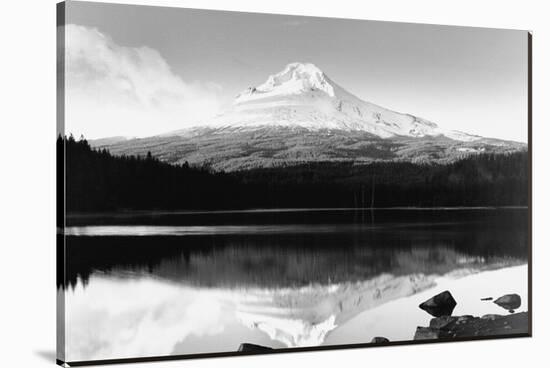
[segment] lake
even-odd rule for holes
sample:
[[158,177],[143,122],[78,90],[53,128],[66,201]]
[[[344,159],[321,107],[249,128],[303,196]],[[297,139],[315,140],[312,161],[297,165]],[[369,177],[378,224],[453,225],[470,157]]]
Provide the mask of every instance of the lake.
[[528,210],[523,208],[477,208],[473,209],[408,209],[364,210],[336,209],[268,210],[201,212],[141,212],[68,216],[66,231],[66,283],[58,286],[58,292],[65,297],[66,339],[66,361],[73,361],[235,351],[244,342],[279,348],[358,343],[368,343],[375,336],[384,336],[393,341],[412,340],[416,326],[428,326],[431,316],[417,307],[419,303],[444,290],[451,290],[458,304],[454,313],[478,315],[507,312],[491,302],[479,300],[485,297],[498,297],[507,293],[518,293],[525,302],[517,311],[527,311]]

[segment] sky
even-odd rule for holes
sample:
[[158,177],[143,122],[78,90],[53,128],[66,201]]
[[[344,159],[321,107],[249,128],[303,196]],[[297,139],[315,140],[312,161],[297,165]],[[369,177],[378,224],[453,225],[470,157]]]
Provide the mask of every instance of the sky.
[[196,125],[228,107],[236,95],[248,87],[260,84],[292,62],[310,62],[317,66],[336,83],[362,99],[393,110],[418,116],[436,123],[441,127],[489,137],[527,142],[527,90],[527,31],[294,16],[69,1],[67,6],[66,21],[65,118],[66,132],[91,138],[118,136],[149,136]]

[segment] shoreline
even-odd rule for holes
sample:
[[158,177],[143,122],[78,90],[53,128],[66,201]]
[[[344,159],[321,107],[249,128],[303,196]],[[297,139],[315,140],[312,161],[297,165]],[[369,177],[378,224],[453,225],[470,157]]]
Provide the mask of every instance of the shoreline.
[[501,269],[481,272],[462,277],[458,274],[448,274],[436,279],[434,286],[411,296],[388,302],[378,307],[365,311],[328,333],[323,345],[362,343],[378,336],[383,336],[392,341],[412,341],[417,327],[428,326],[433,317],[417,306],[432,296],[448,289],[455,297],[457,304],[452,316],[459,316],[470,315],[479,316],[495,314],[500,316],[508,313],[491,301],[482,301],[481,299],[487,297],[497,297],[511,292],[519,294],[524,302],[515,314],[529,311],[527,303],[528,297],[528,264]]
[[448,207],[417,207],[398,206],[394,207],[338,207],[332,208],[328,207],[312,208],[267,208],[245,209],[217,210],[120,210],[109,212],[75,212],[66,214],[66,218],[81,218],[107,216],[126,216],[130,217],[138,215],[189,215],[212,214],[261,213],[282,213],[305,212],[369,211],[428,211],[432,210],[439,211],[483,210],[524,210],[529,209],[529,206],[474,206],[470,207],[466,206]]

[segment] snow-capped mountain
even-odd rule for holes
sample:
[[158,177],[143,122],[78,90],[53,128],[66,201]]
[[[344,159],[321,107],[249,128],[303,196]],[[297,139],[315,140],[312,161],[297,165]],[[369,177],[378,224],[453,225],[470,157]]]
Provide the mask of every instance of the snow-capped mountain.
[[360,99],[347,91],[334,82],[318,67],[309,63],[290,63],[279,73],[269,76],[266,82],[258,86],[248,88],[237,96],[231,109],[204,123],[207,127],[226,128],[289,127],[301,127],[310,130],[320,130],[324,129],[367,132],[382,138],[388,138],[397,136],[410,137],[436,136],[441,135],[460,141],[473,141],[482,137],[442,129],[434,123],[412,115],[399,113]]
[[147,138],[133,139],[104,139],[90,142],[96,147],[106,148],[114,154],[145,155],[150,152],[156,157],[169,163],[178,164],[186,162],[193,165],[208,165],[214,169],[229,171],[254,168],[328,161],[364,163],[380,160],[393,160],[419,162],[449,162],[468,155],[484,152],[501,153],[526,149],[526,144],[481,137],[461,132],[443,129],[433,122],[412,115],[396,112],[363,100],[346,91],[313,64],[293,63],[288,65],[279,73],[269,76],[265,83],[247,89],[238,95],[230,108],[211,119],[198,123],[193,127]]

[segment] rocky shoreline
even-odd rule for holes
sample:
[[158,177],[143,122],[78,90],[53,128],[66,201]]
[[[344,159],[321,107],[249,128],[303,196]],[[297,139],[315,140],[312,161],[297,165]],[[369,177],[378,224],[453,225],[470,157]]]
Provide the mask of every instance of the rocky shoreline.
[[[515,310],[521,306],[521,299],[519,295],[515,294],[508,294],[496,299],[492,302],[505,309],[511,314],[505,315],[491,314],[478,317],[470,315],[456,316],[452,316],[452,312],[457,304],[449,291],[444,291],[419,305],[419,307],[435,317],[430,322],[429,326],[425,327],[418,326],[414,336],[414,340],[423,340],[453,338],[460,338],[517,334],[528,333],[529,317],[527,312],[515,313]],[[493,301],[492,297],[481,298],[482,302]]]
[[521,313],[506,315],[499,315],[493,314],[480,317],[475,317],[470,315],[437,317],[432,319],[428,327],[417,327],[413,340],[445,339],[446,338],[464,338],[482,336],[491,336],[517,334],[528,333],[528,312]]
[[[492,297],[481,298],[480,302],[492,302],[508,311],[508,315],[489,314],[478,317],[470,315],[453,316],[452,313],[457,304],[450,291],[444,291],[421,303],[418,307],[434,317],[430,321],[429,326],[418,326],[414,334],[413,341],[462,338],[471,338],[483,336],[502,336],[520,334],[527,334],[529,330],[529,317],[528,312],[514,313],[521,305],[521,297],[516,294],[508,294],[500,297],[493,301]],[[255,353],[269,352],[272,348],[243,342],[239,348],[238,352]],[[378,336],[371,339],[370,344],[380,344],[391,343],[387,337]]]

